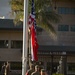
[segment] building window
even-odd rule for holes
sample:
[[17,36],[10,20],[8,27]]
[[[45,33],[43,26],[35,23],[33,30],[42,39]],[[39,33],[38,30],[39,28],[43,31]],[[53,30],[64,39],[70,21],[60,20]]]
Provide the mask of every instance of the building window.
[[69,25],[58,25],[58,31],[69,31]]
[[71,72],[75,72],[75,63],[69,63],[67,67],[68,67],[68,71]]
[[21,70],[22,66],[22,63],[20,62],[12,62],[10,63],[11,69],[12,70]]
[[75,14],[75,8],[63,7],[58,7],[58,13],[61,14]]
[[0,40],[0,48],[8,48],[8,40]]
[[70,31],[71,31],[75,32],[75,25],[70,25]]
[[16,40],[12,40],[11,43],[11,48],[22,48],[22,41],[17,40],[16,42]]

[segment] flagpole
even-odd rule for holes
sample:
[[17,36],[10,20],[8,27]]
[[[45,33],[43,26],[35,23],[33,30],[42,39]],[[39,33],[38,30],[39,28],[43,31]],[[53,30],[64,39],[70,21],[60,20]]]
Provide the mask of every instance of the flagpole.
[[28,22],[28,0],[24,0],[24,15],[23,28],[23,45],[22,58],[22,75],[25,75],[27,68],[27,56],[28,52],[27,54],[28,48],[28,26],[27,28]]

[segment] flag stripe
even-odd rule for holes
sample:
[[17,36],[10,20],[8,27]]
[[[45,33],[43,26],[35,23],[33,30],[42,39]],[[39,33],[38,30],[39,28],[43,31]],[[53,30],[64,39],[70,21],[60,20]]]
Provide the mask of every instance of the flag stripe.
[[32,0],[31,15],[30,13],[29,20],[29,27],[31,35],[31,53],[32,61],[37,61],[38,59],[37,52],[38,54],[38,46],[36,34],[36,22],[35,18],[34,5],[34,0]]
[[32,60],[36,60],[37,62],[38,59],[37,54],[38,50],[37,52],[38,47],[37,38],[36,37],[36,33],[34,27],[34,25],[32,25],[31,28],[31,49],[32,55],[31,53],[32,57]]

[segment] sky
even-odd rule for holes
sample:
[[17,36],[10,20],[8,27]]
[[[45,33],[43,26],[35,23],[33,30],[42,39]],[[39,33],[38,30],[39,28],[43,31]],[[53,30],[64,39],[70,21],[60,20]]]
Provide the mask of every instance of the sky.
[[9,5],[9,1],[11,0],[0,0],[0,18],[4,16],[6,20],[7,19],[11,18],[10,15],[11,10],[11,6]]

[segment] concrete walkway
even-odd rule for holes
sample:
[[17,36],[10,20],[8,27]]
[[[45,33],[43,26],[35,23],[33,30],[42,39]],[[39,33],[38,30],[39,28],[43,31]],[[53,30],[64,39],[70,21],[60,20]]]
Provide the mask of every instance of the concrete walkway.
[[[14,72],[10,72],[9,75],[23,75],[21,73],[14,71],[16,72],[12,71]],[[0,71],[0,74],[1,75],[4,75],[2,74],[1,73]]]

